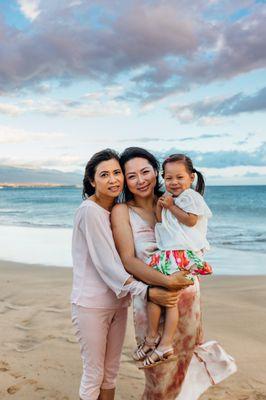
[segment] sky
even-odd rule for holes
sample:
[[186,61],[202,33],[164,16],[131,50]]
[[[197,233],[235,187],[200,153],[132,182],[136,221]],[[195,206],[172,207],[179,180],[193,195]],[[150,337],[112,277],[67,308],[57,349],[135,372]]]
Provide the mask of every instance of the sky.
[[266,45],[266,1],[236,0],[232,1],[200,0],[193,1],[183,0],[96,0],[0,0],[0,165],[57,169],[63,171],[81,171],[93,153],[107,147],[120,151],[129,146],[144,147],[160,157],[179,152],[191,155],[195,167],[204,173],[208,182],[216,184],[266,184]]

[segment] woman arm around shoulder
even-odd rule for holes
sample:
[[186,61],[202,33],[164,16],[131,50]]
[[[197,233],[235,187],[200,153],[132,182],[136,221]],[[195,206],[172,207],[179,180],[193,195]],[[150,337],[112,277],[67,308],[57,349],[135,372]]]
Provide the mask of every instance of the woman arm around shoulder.
[[[169,290],[178,290],[192,284],[185,278],[186,272],[179,272],[170,276],[164,275],[150,267],[138,258],[135,255],[134,241],[129,216],[128,206],[125,204],[118,204],[112,209],[111,218],[111,222],[114,239],[119,255],[126,270],[138,279],[150,285],[159,286],[163,287]],[[153,297],[153,287],[150,291],[150,297]]]

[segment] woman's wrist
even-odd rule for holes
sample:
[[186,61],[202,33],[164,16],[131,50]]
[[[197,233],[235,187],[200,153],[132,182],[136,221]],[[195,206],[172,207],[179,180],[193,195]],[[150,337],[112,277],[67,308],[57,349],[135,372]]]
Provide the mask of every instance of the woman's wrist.
[[169,275],[163,275],[164,279],[164,284],[163,286],[168,289],[172,289],[172,282],[173,284],[172,280]]

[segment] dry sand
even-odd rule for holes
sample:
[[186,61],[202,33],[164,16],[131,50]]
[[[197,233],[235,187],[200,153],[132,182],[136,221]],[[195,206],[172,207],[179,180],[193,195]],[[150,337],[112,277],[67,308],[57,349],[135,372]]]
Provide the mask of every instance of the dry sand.
[[[72,271],[68,268],[58,268],[22,265],[8,262],[0,262],[0,400],[76,400],[81,372],[81,363],[78,345],[74,337],[70,317],[70,308],[69,299],[71,288]],[[265,342],[266,320],[265,316],[266,296],[266,276],[246,277],[231,277],[215,276],[202,279],[202,294],[204,317],[205,339],[217,339],[229,353],[235,357],[238,365],[238,372],[219,385],[211,388],[202,396],[200,400],[266,400],[266,349]],[[131,361],[130,354],[134,345],[134,338],[132,322],[132,313],[130,309],[130,316],[118,382],[116,400],[140,400],[144,382],[143,375]]]

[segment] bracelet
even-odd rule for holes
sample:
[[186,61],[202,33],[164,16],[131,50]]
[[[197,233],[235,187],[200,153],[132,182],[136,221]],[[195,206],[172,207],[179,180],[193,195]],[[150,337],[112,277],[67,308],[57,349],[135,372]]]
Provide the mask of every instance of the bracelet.
[[152,286],[150,285],[148,285],[147,287],[146,298],[148,303],[150,300],[150,296],[149,291]]

